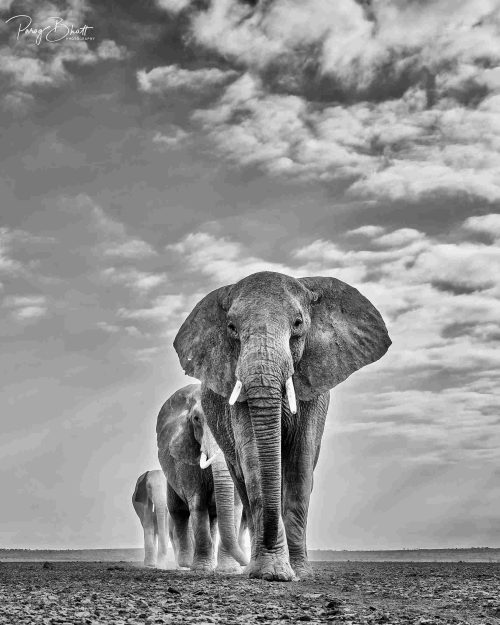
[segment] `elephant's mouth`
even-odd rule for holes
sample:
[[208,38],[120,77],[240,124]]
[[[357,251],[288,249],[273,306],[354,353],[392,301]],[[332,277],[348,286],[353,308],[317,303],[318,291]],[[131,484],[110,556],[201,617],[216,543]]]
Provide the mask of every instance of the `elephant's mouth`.
[[209,458],[207,458],[206,452],[202,452],[200,458],[199,465],[201,469],[205,469],[209,467],[216,459],[221,453],[221,450],[219,449]]
[[[285,386],[290,412],[295,415],[297,411],[297,406],[295,393],[292,375],[286,381]],[[233,390],[229,399],[229,405],[234,405],[240,395],[243,385],[241,381],[237,379]]]

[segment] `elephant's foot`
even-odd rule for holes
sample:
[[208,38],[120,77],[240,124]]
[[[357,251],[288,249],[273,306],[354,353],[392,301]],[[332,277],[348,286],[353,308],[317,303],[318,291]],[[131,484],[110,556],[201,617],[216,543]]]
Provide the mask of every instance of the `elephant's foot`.
[[214,571],[215,567],[215,562],[212,560],[203,560],[194,560],[191,566],[191,570],[201,573],[210,573]]
[[163,559],[158,559],[156,566],[156,568],[164,570],[167,569],[167,563],[166,558],[161,558]]
[[221,545],[218,550],[216,571],[222,573],[240,573],[244,570],[240,565]]
[[156,562],[152,561],[144,561],[144,567],[149,568],[156,568]]
[[296,577],[286,554],[274,553],[266,553],[260,555],[254,560],[251,561],[246,570],[250,578],[258,578],[270,581],[296,581]]
[[177,566],[181,569],[190,569],[192,564],[193,558],[189,556],[179,555],[177,561]]
[[296,576],[298,580],[310,579],[314,577],[314,572],[312,567],[308,561],[303,559],[297,560],[291,559],[291,565],[294,571]]
[[231,562],[233,563],[229,562],[218,563],[216,569],[215,569],[217,573],[230,574],[241,574],[245,569],[241,566],[235,561]]

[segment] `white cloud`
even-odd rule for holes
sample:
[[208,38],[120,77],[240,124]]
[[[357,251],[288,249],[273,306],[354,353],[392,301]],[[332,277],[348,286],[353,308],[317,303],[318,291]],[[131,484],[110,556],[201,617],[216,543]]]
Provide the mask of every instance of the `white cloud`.
[[155,0],[157,5],[162,8],[171,13],[176,14],[180,12],[189,6],[192,0]]
[[[69,62],[81,65],[94,65],[103,60],[122,60],[128,54],[124,48],[117,45],[114,41],[107,39],[101,41],[95,50],[91,49],[86,41],[78,41],[67,38],[57,42],[47,42],[43,37],[39,44],[35,43],[35,36],[21,33],[18,38],[18,27],[27,25],[25,18],[18,18],[4,25],[3,32],[8,34],[9,42],[0,49],[0,74],[7,78],[10,83],[3,94],[2,103],[4,108],[19,113],[14,107],[14,100],[21,101],[26,112],[32,100],[31,91],[37,87],[58,87],[73,78],[67,64]],[[65,24],[72,24],[75,28],[85,24],[87,6],[83,0],[70,0],[57,7],[50,2],[31,3],[29,14],[32,28],[41,29],[55,26],[54,16],[62,18]],[[92,37],[94,31],[89,30],[87,35]]]
[[448,281],[456,285],[461,285],[479,289],[485,289],[500,284],[500,247],[465,243],[456,244],[436,244],[421,253],[411,270],[409,274],[422,281]]
[[156,253],[152,246],[142,240],[133,238],[123,242],[114,244],[110,243],[104,250],[104,256],[110,256],[119,257],[127,259],[139,259],[148,258],[156,255]]
[[494,106],[487,100],[476,110],[462,108],[455,102],[446,102],[439,108],[428,110],[423,102],[415,106],[416,90],[411,87],[400,100],[389,100],[374,104],[363,102],[346,106],[331,106],[320,109],[300,96],[268,93],[258,77],[247,73],[228,86],[220,99],[212,108],[196,111],[193,115],[224,156],[242,166],[257,165],[273,175],[310,180],[354,179],[348,190],[350,195],[372,198],[415,201],[440,194],[480,197],[492,202],[500,197],[500,159],[497,146],[500,142],[500,120]]
[[463,229],[473,232],[489,235],[494,238],[500,238],[500,214],[494,213],[478,216],[473,216],[466,219],[463,225]]
[[375,243],[380,246],[397,247],[402,247],[414,242],[419,241],[425,238],[425,235],[417,230],[409,228],[402,228],[387,234],[379,236],[375,239]]
[[132,309],[120,308],[117,315],[122,318],[156,322],[159,323],[167,324],[171,319],[185,304],[185,296],[178,294],[162,295],[154,299],[150,308]]
[[348,423],[340,425],[340,430],[349,431],[353,426],[357,426],[374,437],[386,437],[388,426],[394,435],[403,437],[414,442],[420,440],[441,457],[449,461],[480,460],[493,460],[500,447],[500,437],[496,416],[500,407],[500,396],[495,389],[486,389],[473,382],[462,386],[442,389],[438,392],[419,389],[382,391],[374,396],[370,405],[365,403],[354,424]]
[[110,267],[103,270],[102,274],[105,279],[118,284],[122,284],[141,293],[145,293],[165,283],[166,277],[164,274],[150,273],[131,268],[120,268]]
[[271,95],[266,93],[259,79],[249,74],[245,74],[228,87],[218,103],[210,109],[199,110],[194,113],[193,119],[199,122],[223,154],[241,165],[259,165],[272,174],[291,177],[332,179],[362,174],[367,167],[372,167],[373,158],[357,149],[367,141],[359,138],[349,127],[353,124],[360,125],[350,114],[339,107],[335,107],[335,115],[340,117],[337,124],[326,124],[327,112],[316,113],[303,98],[291,95]]
[[51,68],[38,58],[22,57],[17,56],[5,50],[0,50],[1,68],[1,72],[7,75],[10,75],[18,87],[27,87],[48,85],[59,82],[63,77],[57,72],[57,68]]
[[22,262],[17,258],[23,251],[26,245],[30,246],[51,244],[54,240],[49,237],[36,236],[26,231],[2,227],[0,230],[0,273],[16,275],[26,273],[29,269],[29,263],[26,261]]
[[162,148],[164,147],[168,148],[177,147],[184,143],[189,136],[189,134],[181,128],[177,126],[173,126],[175,127],[169,128],[170,132],[167,134],[157,131],[153,137],[153,143],[154,143]]
[[133,261],[141,261],[158,255],[151,245],[142,239],[130,235],[123,223],[109,216],[107,212],[87,195],[81,194],[75,198],[66,198],[67,209],[82,215],[90,220],[90,227],[98,234],[99,241],[96,245],[96,249],[103,257],[116,258]]
[[[345,86],[364,87],[376,79],[390,65],[395,78],[410,68],[452,72],[485,58],[500,60],[500,47],[498,36],[500,8],[496,0],[481,2],[471,0],[457,4],[451,0],[442,0],[427,6],[425,10],[418,4],[391,1],[372,3],[366,11],[354,0],[340,0],[334,3],[323,0],[314,0],[306,5],[287,0],[278,0],[272,3],[258,2],[255,7],[226,0],[214,0],[209,6],[193,12],[191,27],[197,42],[237,61],[256,71],[261,71],[270,65],[278,63],[282,72],[299,73],[313,64],[322,75],[333,76]],[[315,59],[311,59],[311,49],[315,52]]]
[[181,68],[177,65],[171,65],[153,68],[149,71],[141,70],[137,73],[137,78],[140,89],[147,93],[159,94],[164,93],[170,90],[183,89],[197,91],[202,91],[208,88],[219,85],[235,77],[237,73],[231,70],[224,71],[215,67],[196,70],[190,70]]
[[[395,201],[416,201],[442,195],[478,197],[493,203],[500,198],[500,118],[497,99],[500,88],[500,4],[495,0],[480,2],[469,0],[452,9],[451,0],[440,0],[422,10],[419,5],[388,0],[363,7],[354,0],[343,0],[335,3],[319,0],[303,5],[287,0],[251,5],[223,0],[214,0],[207,8],[191,4],[190,25],[195,41],[237,62],[245,73],[226,88],[220,100],[210,108],[197,111],[193,115],[221,153],[238,166],[259,166],[272,176],[328,182],[343,179],[349,183],[348,193],[352,196]],[[139,76],[143,89],[162,91],[162,86],[188,84],[192,78],[181,78],[178,68],[158,68]],[[320,103],[308,77],[311,73],[322,78],[335,91],[345,92],[349,104],[327,105]],[[469,94],[473,104],[461,102]],[[196,83],[204,88],[202,76]]]
[[349,236],[353,235],[357,235],[369,237],[375,237],[382,234],[385,229],[380,226],[369,225],[365,225],[367,226],[362,226],[355,229],[351,230],[346,233]]
[[210,277],[218,283],[226,284],[235,282],[247,275],[263,270],[287,273],[290,269],[281,263],[268,262],[250,255],[246,255],[243,245],[223,238],[219,238],[205,232],[190,233],[177,244],[169,245],[167,249],[180,255],[187,263],[191,271],[200,272]]
[[393,201],[401,200],[416,201],[432,196],[443,195],[462,195],[482,198],[488,201],[493,202],[500,199],[500,186],[498,182],[498,175],[500,171],[496,168],[489,170],[474,169],[469,166],[463,169],[451,167],[443,164],[426,161],[396,161],[385,169],[372,173],[352,185],[349,190],[352,195],[370,198],[376,197],[389,199]]
[[119,326],[115,324],[111,324],[105,321],[100,321],[96,323],[96,326],[104,331],[109,333],[111,334],[118,333],[120,330],[120,326]]
[[104,321],[100,321],[95,324],[98,328],[109,334],[125,334],[129,336],[143,339],[148,338],[148,335],[140,331],[136,326],[132,325],[120,325],[114,324]]
[[21,90],[14,89],[9,93],[6,94],[0,101],[1,108],[7,111],[15,116],[22,117],[27,113],[34,102],[34,98],[32,94],[27,93]]
[[96,52],[98,58],[102,60],[121,60],[128,56],[128,52],[124,46],[118,46],[113,40],[105,39],[99,43]]
[[[412,201],[438,194],[477,196],[493,202],[498,198],[500,163],[497,146],[500,135],[500,123],[496,113],[486,100],[477,110],[462,108],[454,102],[443,102],[441,109],[413,108],[407,92],[402,99],[373,104],[360,103],[345,107],[329,107],[318,113],[309,107],[302,117],[308,129],[312,129],[314,140],[303,141],[300,137],[293,146],[298,172],[325,179],[351,175],[358,177],[349,190],[350,194],[377,198],[404,199]],[[329,149],[333,152],[325,159]]]
[[4,241],[2,241],[1,230],[0,232],[0,272],[5,273],[12,273],[16,272],[21,269],[21,264],[9,256],[9,249]]
[[47,315],[48,311],[47,299],[43,296],[9,296],[4,298],[3,303],[3,307],[9,309],[13,317],[19,321],[35,321]]

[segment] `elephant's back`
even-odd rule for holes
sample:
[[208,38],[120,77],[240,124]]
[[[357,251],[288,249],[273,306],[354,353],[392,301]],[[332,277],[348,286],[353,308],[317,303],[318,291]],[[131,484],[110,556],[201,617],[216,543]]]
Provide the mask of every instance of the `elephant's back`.
[[175,422],[186,409],[191,398],[195,399],[199,399],[201,385],[198,383],[187,385],[176,391],[167,399],[160,409],[157,419],[156,432],[158,437],[160,432],[170,425],[174,426]]

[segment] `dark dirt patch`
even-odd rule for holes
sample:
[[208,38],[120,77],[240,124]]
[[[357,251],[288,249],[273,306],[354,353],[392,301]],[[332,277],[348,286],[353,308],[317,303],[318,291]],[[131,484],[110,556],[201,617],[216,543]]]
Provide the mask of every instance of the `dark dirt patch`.
[[500,564],[432,563],[313,563],[317,578],[309,581],[289,583],[269,583],[240,576],[218,575],[202,576],[191,572],[148,570],[129,564],[111,567],[106,563],[58,562],[48,570],[40,563],[5,563],[0,563],[0,624],[42,623],[46,625],[82,624],[89,625],[107,624],[122,625],[165,623],[226,624],[313,623],[442,625],[448,624],[495,625],[500,622]]

